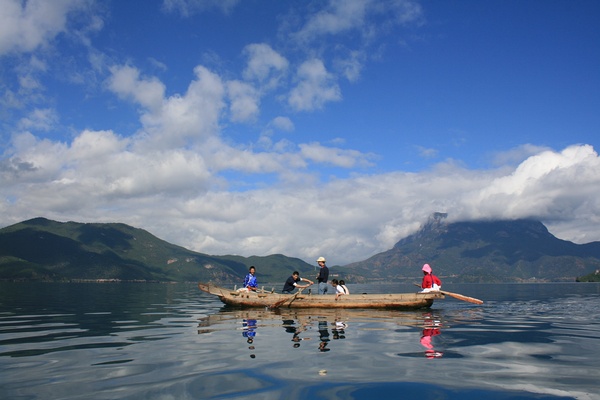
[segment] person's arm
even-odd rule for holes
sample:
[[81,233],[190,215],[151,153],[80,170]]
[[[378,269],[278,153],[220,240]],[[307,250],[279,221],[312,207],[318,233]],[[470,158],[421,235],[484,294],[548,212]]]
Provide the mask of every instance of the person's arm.
[[308,279],[302,278],[300,278],[300,281],[304,281],[309,282],[309,284],[301,286],[297,285],[296,286],[296,287],[301,288],[306,288],[314,284],[314,282]]

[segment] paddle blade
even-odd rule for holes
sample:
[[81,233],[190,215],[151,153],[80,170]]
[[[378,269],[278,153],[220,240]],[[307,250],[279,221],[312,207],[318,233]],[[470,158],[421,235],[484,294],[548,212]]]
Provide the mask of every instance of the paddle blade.
[[476,304],[483,304],[483,301],[472,297],[466,296],[459,294],[445,291],[441,291],[442,294],[450,296],[460,300]]

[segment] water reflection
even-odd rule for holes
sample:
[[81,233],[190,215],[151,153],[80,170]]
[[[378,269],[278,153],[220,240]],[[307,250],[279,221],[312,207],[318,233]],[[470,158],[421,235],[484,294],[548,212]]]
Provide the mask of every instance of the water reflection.
[[332,335],[334,340],[340,339],[344,339],[346,338],[345,334],[345,330],[348,326],[346,322],[340,321],[336,321],[332,330]]
[[[403,342],[408,332],[412,341],[422,348],[421,352],[398,354],[400,356],[436,358],[442,358],[445,352],[440,339],[445,326],[442,315],[429,310],[419,311],[349,310],[280,309],[274,310],[264,309],[240,310],[224,307],[216,313],[200,318],[198,324],[198,334],[203,334],[234,329],[241,329],[245,344],[251,352],[250,357],[256,358],[256,347],[264,340],[273,341],[274,347],[280,340],[290,342],[293,349],[309,349],[322,353],[343,350],[344,342],[356,346],[354,339],[361,344],[364,340],[363,333],[367,333],[374,337],[388,334]],[[352,326],[359,330],[359,334],[353,334]]]
[[[254,338],[256,335],[257,323],[257,319],[243,319],[242,322],[243,329],[242,336],[246,338],[246,342],[249,344],[248,349],[254,352],[255,348],[253,344],[254,342]],[[253,353],[249,355],[251,358],[255,358],[257,356]]]
[[424,316],[424,329],[423,327],[420,343],[425,349],[425,356],[428,358],[439,358],[443,356],[443,352],[435,350],[433,341],[433,337],[441,334],[442,323],[440,318],[430,313],[426,313],[422,316]]

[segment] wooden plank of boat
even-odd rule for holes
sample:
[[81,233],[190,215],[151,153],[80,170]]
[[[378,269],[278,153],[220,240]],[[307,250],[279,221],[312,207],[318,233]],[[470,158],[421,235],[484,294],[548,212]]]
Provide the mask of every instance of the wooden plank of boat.
[[391,309],[406,310],[430,307],[436,299],[442,299],[446,296],[441,293],[407,293],[385,294],[354,294],[342,296],[336,300],[334,295],[320,295],[296,293],[295,295],[272,293],[239,292],[226,289],[216,285],[201,283],[197,284],[200,290],[218,296],[223,303],[231,306],[243,308],[271,307],[275,304],[279,304],[284,308],[317,308],[378,309]]

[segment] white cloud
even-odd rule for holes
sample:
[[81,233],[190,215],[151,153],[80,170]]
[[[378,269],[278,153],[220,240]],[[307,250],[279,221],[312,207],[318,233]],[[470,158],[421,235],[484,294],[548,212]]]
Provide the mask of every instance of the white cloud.
[[46,45],[59,34],[65,31],[68,14],[80,8],[86,2],[78,0],[55,0],[51,1],[37,0],[3,0],[0,5],[1,9],[0,16],[0,56],[12,52],[29,52]]
[[590,145],[568,147],[559,153],[552,151],[544,151],[525,160],[511,173],[492,179],[486,187],[480,189],[475,197],[464,204],[471,209],[469,213],[486,218],[498,217],[509,218],[520,218],[535,217],[561,220],[575,218],[574,214],[589,202],[589,196],[596,192],[600,186],[600,177],[591,171],[600,167],[597,154]]
[[325,34],[337,34],[363,25],[367,7],[370,2],[366,0],[330,0],[327,8],[312,16],[300,31],[297,36],[307,40]]
[[329,164],[345,168],[351,168],[358,165],[367,166],[371,165],[368,159],[369,156],[354,150],[348,150],[323,146],[318,143],[310,143],[308,144],[300,144],[301,154],[307,159],[318,163]]
[[97,160],[100,166],[104,168],[108,167],[106,163],[111,155],[126,151],[130,140],[121,138],[110,131],[96,131],[84,130],[81,134],[74,139],[71,145],[72,154],[71,158],[83,162],[92,162]]
[[[18,135],[13,141],[13,155],[0,164],[2,197],[19,201],[0,203],[3,225],[39,215],[59,220],[98,221],[119,221],[143,228],[168,241],[209,254],[263,255],[281,253],[309,260],[325,254],[334,265],[361,260],[375,253],[389,249],[401,238],[413,232],[435,211],[448,212],[450,221],[483,218],[522,218],[534,216],[547,223],[552,232],[560,237],[585,242],[600,239],[596,228],[600,211],[600,159],[592,147],[585,145],[571,146],[560,152],[546,151],[530,156],[517,167],[483,171],[469,170],[456,164],[444,163],[429,171],[414,173],[399,172],[354,176],[325,183],[316,181],[302,172],[307,162],[349,167],[369,161],[361,153],[326,147],[319,144],[301,144],[299,153],[260,153],[223,145],[216,136],[206,141],[202,154],[181,148],[140,151],[136,142],[143,138],[123,138],[109,131],[82,131],[70,145],[37,139],[29,134]],[[279,173],[290,185],[269,186],[236,193],[218,188],[219,178],[214,171],[236,169],[250,174]]]
[[288,117],[278,116],[271,121],[270,126],[271,126],[276,129],[283,131],[290,132],[294,130],[294,125],[293,123]]
[[54,109],[45,108],[47,109],[35,109],[26,117],[22,118],[19,122],[19,128],[25,130],[32,130],[47,131],[54,127],[58,121],[58,117]]
[[297,72],[298,85],[291,90],[288,99],[289,104],[295,111],[310,111],[321,108],[328,102],[341,100],[341,91],[333,75],[328,73],[322,61],[317,59],[312,59],[300,65]]
[[[184,145],[189,141],[202,141],[218,132],[221,113],[225,105],[224,97],[226,92],[225,85],[218,76],[204,67],[199,66],[194,69],[196,79],[191,82],[184,95],[176,94],[165,98],[165,85],[155,77],[141,78],[138,70],[130,66],[116,66],[111,68],[112,75],[107,81],[109,89],[124,99],[133,100],[141,106],[141,120],[143,127],[140,135],[148,140],[138,142],[137,145],[154,148],[177,147]],[[256,105],[235,91],[232,92],[234,102],[232,112],[235,118],[249,117],[258,110]]]
[[230,111],[232,121],[237,122],[252,121],[259,115],[259,94],[257,90],[249,84],[239,81],[230,81],[226,83],[228,96],[230,103]]
[[110,68],[111,75],[107,82],[109,89],[121,97],[126,99],[129,98],[133,99],[142,106],[151,110],[158,110],[162,105],[163,98],[165,91],[165,86],[157,79],[153,77],[149,78],[141,78],[140,73],[138,69],[130,66],[114,66]]
[[282,76],[288,68],[289,63],[286,58],[282,56],[266,44],[250,44],[244,48],[244,53],[248,58],[248,62],[243,74],[245,80],[257,80],[265,87],[269,89],[277,86]]

